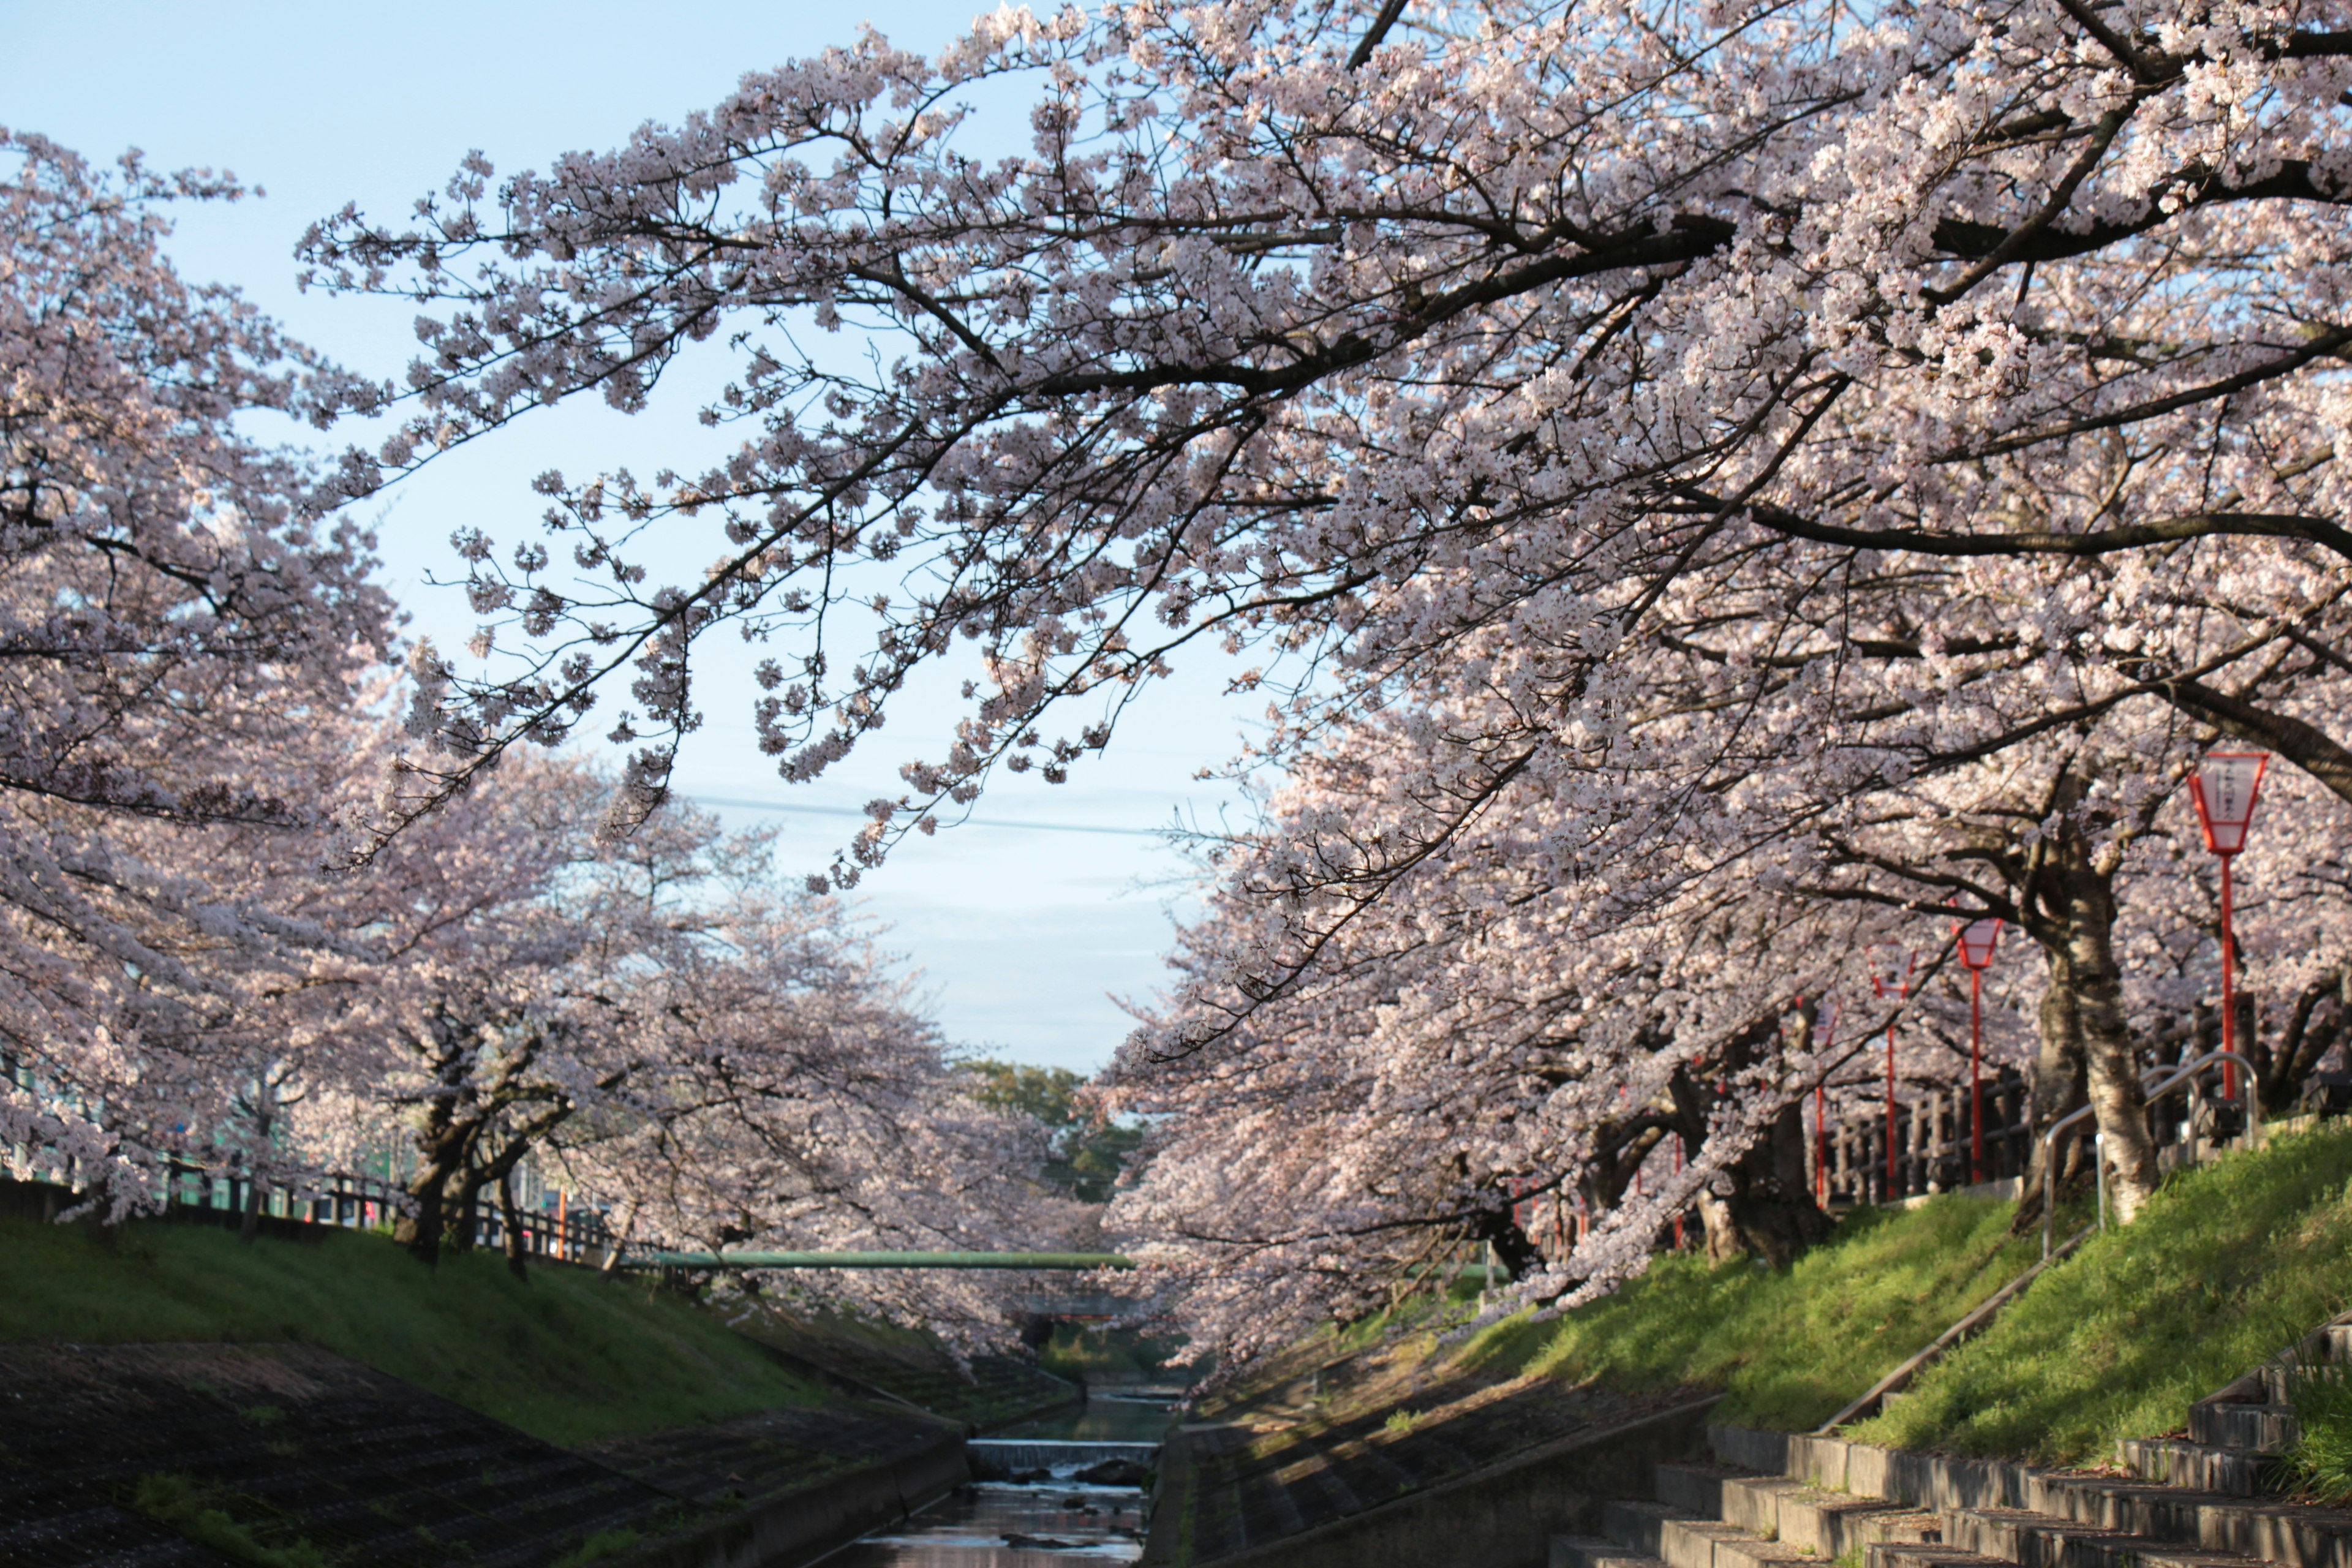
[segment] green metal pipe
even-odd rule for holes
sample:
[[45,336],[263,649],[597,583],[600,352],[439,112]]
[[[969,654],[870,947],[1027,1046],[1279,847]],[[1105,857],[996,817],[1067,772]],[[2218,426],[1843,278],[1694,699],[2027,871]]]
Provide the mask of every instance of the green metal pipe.
[[786,1252],[656,1252],[624,1257],[617,1266],[623,1268],[978,1268],[1077,1271],[1101,1268],[1131,1269],[1136,1266],[1129,1258],[1115,1254],[1061,1252],[952,1252],[895,1251],[844,1252],[793,1251]]

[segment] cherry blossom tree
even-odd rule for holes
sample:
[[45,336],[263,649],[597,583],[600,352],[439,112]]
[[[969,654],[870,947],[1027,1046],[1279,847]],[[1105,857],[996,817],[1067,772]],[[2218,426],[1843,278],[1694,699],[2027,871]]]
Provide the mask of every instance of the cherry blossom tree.
[[[362,679],[390,654],[389,602],[369,580],[368,535],[322,505],[300,458],[243,433],[249,416],[324,417],[340,378],[226,289],[185,283],[162,254],[171,202],[235,199],[235,182],[200,172],[163,176],[128,158],[110,174],[37,135],[0,135],[0,1137],[24,1144],[35,1169],[71,1172],[78,1184],[151,1192],[157,1135],[222,1114],[226,1077],[213,1058],[236,1018],[241,973],[257,963],[300,971],[325,935],[206,879],[202,859],[218,832],[301,831],[317,820],[299,761],[307,736],[339,721]],[[179,1110],[129,1139],[131,1100]]]
[[[524,1158],[609,1197],[635,1244],[1012,1246],[1046,1240],[1064,1206],[1018,1179],[1038,1161],[1021,1125],[964,1095],[940,1038],[851,911],[832,900],[774,889],[762,837],[727,837],[712,819],[675,806],[649,816],[625,842],[597,844],[588,831],[612,783],[575,759],[520,756],[352,863],[348,835],[404,777],[389,600],[370,580],[369,536],[335,515],[302,458],[245,433],[263,415],[322,420],[350,385],[226,290],[184,284],[163,257],[171,201],[236,198],[227,177],[152,174],[132,157],[110,175],[37,136],[0,134],[7,242],[0,279],[0,637],[8,648],[0,750],[0,1134],[20,1151],[19,1173],[59,1174],[125,1212],[157,1202],[159,1163],[178,1159],[247,1178],[248,1235],[269,1185],[299,1191],[398,1129],[412,1148],[402,1238],[427,1258],[493,1198],[515,1232],[511,1177]],[[828,1279],[830,1295],[902,1311],[952,1309],[971,1334],[1005,1331],[999,1288],[972,1279],[885,1287]],[[439,666],[424,643],[407,659],[429,685]]]
[[[1028,1191],[1013,1174],[1036,1163],[1012,1119],[992,1115],[962,1094],[937,1034],[838,901],[773,888],[765,836],[727,836],[709,815],[667,806],[622,843],[598,844],[590,830],[611,781],[574,760],[520,756],[355,868],[326,879],[320,914],[368,954],[363,984],[300,997],[334,1048],[320,1057],[323,1105],[358,1128],[397,1119],[415,1152],[396,1236],[427,1261],[494,1201],[515,1235],[512,1177],[523,1159],[607,1205],[625,1243],[693,1247],[977,1244],[1004,1246],[1027,1219]],[[382,781],[385,736],[371,770]]]
[[[1899,7],[1858,24],[1843,7],[1492,7],[1475,29],[1406,10],[1366,53],[1369,15],[1303,4],[990,17],[935,62],[878,40],[754,77],[709,113],[500,184],[478,155],[403,229],[345,214],[315,230],[307,252],[328,287],[402,292],[435,309],[406,384],[360,399],[404,416],[382,450],[346,462],[356,490],[567,395],[643,407],[697,341],[735,331],[735,377],[703,401],[707,420],[746,432],[730,458],[698,475],[546,477],[548,542],[467,539],[477,602],[540,650],[522,676],[450,679],[442,761],[417,804],[456,786],[516,738],[566,734],[608,681],[635,682],[611,732],[634,752],[624,819],[659,798],[674,742],[695,723],[690,653],[717,626],[782,643],[755,717],[786,778],[820,773],[872,728],[913,667],[976,640],[985,675],[950,749],[908,764],[909,796],[881,804],[864,855],[1005,761],[1062,770],[1103,739],[1120,696],[1195,639],[1226,637],[1305,656],[1349,691],[1449,658],[1482,627],[1565,648],[1526,672],[1531,710],[1600,711],[1607,669],[1679,578],[1733,551],[2083,562],[2161,551],[2324,575],[2343,564],[2332,453],[2337,114],[2351,35],[2266,8]],[[988,163],[959,151],[957,93],[1005,75],[1035,84],[1030,150]],[[2284,639],[2276,627],[2198,663],[2139,659],[2131,683],[2182,700]],[[848,324],[906,345],[868,376],[800,335]],[[653,579],[682,537],[720,552],[699,577]],[[875,623],[872,653],[848,659],[826,633],[845,619]],[[1040,721],[1090,692],[1108,704],[1051,741]]]
[[[1626,1163],[1681,1136],[1685,1172],[1623,1203],[1548,1288],[1565,1302],[1638,1268],[1661,1216],[1705,1194],[1759,1248],[1801,1242],[1803,1205],[1750,1206],[1785,1176],[1789,1099],[1822,1072],[1798,998],[1855,993],[1855,954],[1959,911],[2015,919],[2040,952],[2042,1110],[2086,1098],[2117,1155],[2126,1213],[2152,1184],[2128,998],[2193,981],[2185,874],[2158,870],[2183,768],[2216,734],[2255,735],[2340,796],[2352,780],[2337,742],[2352,541],[2339,521],[2352,20],[2326,6],[1994,4],[1490,6],[1467,14],[1268,1],[990,17],[933,62],[877,39],[751,78],[712,111],[501,183],[478,154],[402,226],[341,214],[306,243],[320,283],[415,298],[425,350],[404,384],[345,393],[400,428],[341,470],[355,495],[547,404],[590,393],[629,411],[720,362],[724,384],[691,395],[736,447],[700,472],[543,477],[543,534],[462,540],[476,605],[520,668],[427,663],[422,719],[434,734],[383,831],[462,791],[520,742],[559,742],[625,681],[608,735],[631,753],[610,823],[625,830],[658,809],[711,632],[761,643],[755,722],[786,780],[814,778],[868,736],[925,662],[968,661],[970,707],[829,872],[845,888],[899,835],[970,802],[998,764],[1056,779],[1110,738],[1127,698],[1202,641],[1263,660],[1242,682],[1278,700],[1265,755],[1292,793],[1226,859],[1214,918],[1187,940],[1179,987],[1121,1063],[1126,1091],[1173,1116],[1131,1210],[1219,1268],[1234,1336],[1250,1288],[1300,1312],[1370,1299],[1439,1236],[1487,1233],[1529,1176],[1622,1198]],[[1004,78],[1034,89],[1025,150],[974,157],[957,98]],[[2284,977],[2306,1030],[2337,1007],[2318,968]],[[852,329],[878,349],[862,363],[822,336]]]

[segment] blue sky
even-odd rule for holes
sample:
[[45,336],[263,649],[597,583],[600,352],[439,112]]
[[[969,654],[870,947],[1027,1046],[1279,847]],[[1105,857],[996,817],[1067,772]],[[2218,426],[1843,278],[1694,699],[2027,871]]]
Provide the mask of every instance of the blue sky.
[[[724,95],[741,73],[852,39],[862,14],[898,45],[935,51],[974,14],[971,0],[851,6],[485,3],[398,5],[0,3],[0,124],[47,134],[96,160],[136,145],[157,165],[226,168],[268,191],[266,200],[185,215],[173,251],[189,277],[236,283],[302,337],[353,368],[389,375],[412,352],[411,309],[383,301],[332,300],[296,290],[292,246],[307,224],[347,203],[391,217],[444,181],[468,149],[482,148],[502,171],[540,165],[562,150],[614,144],[645,120],[672,121]],[[953,1038],[988,1053],[1089,1070],[1105,1060],[1129,1024],[1106,994],[1147,996],[1156,985],[1184,863],[1151,832],[1181,812],[1213,822],[1234,794],[1192,775],[1232,756],[1256,703],[1223,697],[1221,670],[1197,669],[1143,699],[1110,755],[1055,788],[1031,775],[992,786],[970,824],[908,845],[861,889],[870,914],[892,926],[887,943],[924,971],[936,1012]],[[621,462],[646,473],[692,453],[705,438],[682,405],[627,420],[599,408],[569,409],[439,463],[394,494],[380,523],[386,575],[423,632],[457,646],[471,628],[462,598],[426,581],[457,574],[447,537],[464,524],[508,536],[539,510],[527,479],[550,466],[578,473]],[[682,761],[680,784],[737,824],[778,823],[788,869],[821,868],[866,798],[898,792],[895,768],[909,753],[937,754],[952,710],[944,689],[915,689],[881,742],[818,784],[788,791],[757,752],[741,698],[747,682],[714,680],[707,726]]]

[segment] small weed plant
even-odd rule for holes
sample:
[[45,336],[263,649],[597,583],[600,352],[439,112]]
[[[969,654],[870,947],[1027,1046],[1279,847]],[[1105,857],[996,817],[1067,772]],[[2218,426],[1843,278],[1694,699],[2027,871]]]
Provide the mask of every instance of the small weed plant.
[[1404,1408],[1391,1412],[1384,1424],[1384,1428],[1390,1433],[1401,1436],[1410,1434],[1415,1427],[1419,1419],[1418,1413]]
[[2300,1434],[2298,1441],[2284,1459],[2284,1479],[2297,1490],[2328,1506],[2340,1507],[2352,1502],[2352,1384],[2337,1367],[2303,1367],[2291,1375],[2287,1391],[2295,1411]]
[[140,1478],[132,1498],[135,1510],[193,1542],[250,1568],[331,1568],[326,1555],[308,1539],[274,1546],[261,1542],[248,1524],[239,1521],[222,1505],[225,1500],[184,1474],[155,1473]]
[[589,1537],[575,1550],[557,1560],[551,1568],[579,1568],[622,1554],[639,1544],[644,1538],[634,1529],[604,1530]]

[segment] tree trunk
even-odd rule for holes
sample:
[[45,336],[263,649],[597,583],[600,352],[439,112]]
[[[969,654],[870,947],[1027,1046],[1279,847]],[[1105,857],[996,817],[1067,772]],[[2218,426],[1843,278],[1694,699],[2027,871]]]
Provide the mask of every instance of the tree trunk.
[[[270,1147],[274,1124],[274,1085],[264,1074],[251,1097],[252,1147],[267,1150]],[[244,1210],[239,1227],[240,1243],[250,1245],[257,1238],[265,1184],[257,1176],[247,1182]]]
[[1502,1208],[1483,1212],[1475,1223],[1474,1236],[1492,1247],[1495,1258],[1509,1270],[1514,1280],[1525,1279],[1546,1266],[1541,1251],[1514,1218],[1515,1203],[1507,1203]]
[[[1664,1126],[1645,1118],[1637,1124],[1603,1123],[1594,1136],[1591,1170],[1581,1184],[1589,1207],[1595,1215],[1617,1208],[1646,1159],[1666,1134]],[[1638,1131],[1627,1131],[1628,1125],[1638,1126]]]
[[[2047,984],[2041,1008],[2042,1073],[2036,1086],[2037,1142],[2017,1224],[2038,1224],[2044,1161],[2039,1140],[2067,1110],[2076,1080],[2094,1109],[2119,1217],[2127,1224],[2155,1190],[2158,1172],[2134,1047],[2123,1014],[2120,973],[2114,949],[2113,867],[2105,857],[2095,856],[2080,824],[2069,815],[2042,846],[2033,875],[2029,930],[2044,952]],[[2061,796],[2061,811],[2075,803]]]
[[1792,1100],[1778,1113],[1765,1133],[1727,1171],[1732,1190],[1727,1194],[1703,1191],[1698,1203],[1710,1262],[1719,1263],[1741,1257],[1755,1257],[1778,1269],[1830,1236],[1834,1222],[1816,1205],[1806,1165],[1806,1134],[1801,1100]]
[[449,1216],[448,1194],[452,1182],[464,1169],[472,1138],[471,1130],[443,1121],[420,1132],[416,1140],[419,1161],[406,1188],[415,1205],[414,1212],[401,1215],[396,1221],[393,1237],[420,1261],[429,1266],[437,1265]]
[[2260,1081],[2261,1106],[2265,1118],[2284,1115],[2293,1110],[2309,1076],[2342,1037],[2347,1017],[2352,1015],[2352,967],[2326,976],[2305,990],[2298,998],[2275,1051],[2268,1053]]
[[2046,987],[2040,1011],[2038,1057],[2031,1088],[2030,1144],[2012,1231],[2019,1235],[2039,1226],[2050,1160],[2057,1159],[2057,1187],[2062,1194],[2089,1168],[2082,1152],[2087,1145],[2087,1136],[2071,1137],[2054,1149],[2044,1141],[2049,1129],[2086,1103],[2086,1076],[2080,1037],[2057,985]]
[[527,1281],[526,1250],[513,1191],[511,1164],[499,1174],[498,1188],[503,1249],[509,1269],[518,1280]]
[[249,1245],[257,1239],[259,1232],[259,1220],[263,1203],[264,1183],[258,1178],[247,1181],[246,1201],[239,1228],[239,1240]]
[[479,1231],[479,1195],[485,1183],[482,1173],[469,1168],[457,1173],[460,1194],[451,1230],[451,1239],[457,1251],[463,1253],[474,1249]]

